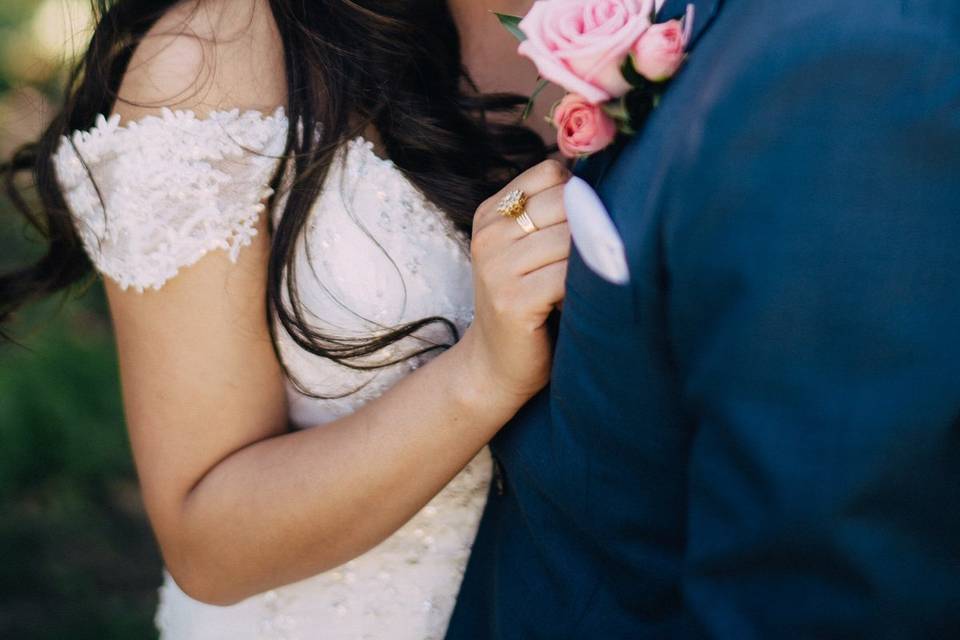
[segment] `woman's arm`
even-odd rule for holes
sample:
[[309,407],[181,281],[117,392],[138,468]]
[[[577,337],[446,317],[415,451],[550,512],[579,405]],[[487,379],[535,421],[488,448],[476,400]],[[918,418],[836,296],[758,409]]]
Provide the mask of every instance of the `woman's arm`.
[[[530,211],[544,230],[529,236],[493,211],[496,198],[485,204],[478,216],[473,251],[476,266],[477,319],[463,340],[354,414],[318,428],[288,433],[283,375],[270,342],[265,299],[269,236],[263,218],[252,245],[244,249],[235,265],[221,252],[211,253],[155,291],[136,294],[108,282],[107,289],[117,338],[127,420],[145,502],[169,570],[186,593],[206,602],[225,604],[330,569],[370,549],[402,525],[451,480],[529,397],[545,384],[550,358],[544,320],[562,294],[569,239],[560,204],[566,170],[548,162],[518,179],[531,198]],[[172,89],[192,67],[202,69],[217,58],[195,98],[177,105],[198,110],[283,102],[284,89],[269,83],[282,75],[282,62],[259,41],[274,34],[269,21],[262,25],[241,11],[237,20],[251,37],[223,36],[229,21],[215,21],[217,38],[158,37],[142,46],[120,93],[132,103],[118,103],[117,110],[127,120],[153,111],[143,103],[156,102],[167,84]],[[186,16],[192,30],[202,36],[211,23],[204,8]],[[265,17],[258,4],[253,15]]]
[[[528,237],[516,238],[519,226],[490,212],[488,203],[485,216],[488,229],[474,255],[486,268],[477,275],[478,290],[488,292],[478,305],[478,320],[461,341],[352,415],[314,429],[288,433],[281,371],[272,349],[266,323],[264,283],[268,250],[265,228],[234,265],[222,254],[210,254],[156,291],[137,293],[107,285],[116,330],[128,423],[146,504],[169,569],[183,589],[200,600],[224,605],[342,564],[379,543],[406,522],[451,480],[531,395],[545,384],[550,355],[543,321],[562,295],[568,237],[565,224],[554,224]],[[540,221],[561,216],[559,187],[541,196],[537,209]],[[566,178],[556,165],[545,164],[520,180],[559,183]]]
[[473,333],[354,414],[314,429],[287,433],[282,378],[263,319],[265,242],[245,250],[236,266],[220,254],[208,256],[157,292],[138,294],[108,286],[119,346],[128,422],[146,502],[168,566],[182,588],[198,599],[223,604],[336,567],[376,545],[413,516],[462,468],[512,415],[522,397],[506,395],[476,375]]

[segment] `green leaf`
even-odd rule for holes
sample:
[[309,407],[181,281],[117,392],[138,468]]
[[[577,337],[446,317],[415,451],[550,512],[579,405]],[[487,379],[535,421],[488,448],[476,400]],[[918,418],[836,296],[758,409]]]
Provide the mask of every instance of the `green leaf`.
[[522,17],[494,12],[500,22],[517,40],[521,42],[525,41],[527,37],[519,27]]
[[633,125],[631,116],[626,97],[625,97],[606,103],[601,107],[603,111],[615,121],[617,126],[618,131],[627,135],[633,135],[637,132]]
[[629,123],[630,119],[630,115],[626,105],[625,100],[623,98],[605,103],[601,107],[604,112],[619,123]]
[[532,93],[526,106],[521,116],[521,120],[525,120],[530,116],[536,100],[539,95],[550,83],[549,80],[541,79]]
[[639,88],[643,87],[648,84],[649,81],[637,72],[633,64],[632,57],[629,55],[622,65],[620,70],[623,77],[632,87]]

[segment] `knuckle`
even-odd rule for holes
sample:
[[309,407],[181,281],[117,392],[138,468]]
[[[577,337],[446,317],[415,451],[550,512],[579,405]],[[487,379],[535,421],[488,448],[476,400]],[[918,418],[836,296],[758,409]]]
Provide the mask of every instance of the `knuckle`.
[[563,163],[554,159],[549,159],[542,162],[540,166],[544,179],[552,183],[556,183],[566,178],[567,170]]
[[495,268],[490,264],[483,263],[474,265],[474,271],[477,279],[489,288],[496,282],[497,278]]
[[499,312],[503,317],[510,318],[517,316],[522,313],[522,305],[525,299],[520,294],[515,282],[511,282],[503,286],[497,298],[497,304],[499,307]]
[[555,185],[537,194],[533,200],[535,208],[538,212],[546,213],[548,210],[553,214],[558,210],[562,210],[563,206],[563,200],[562,187],[558,190],[559,185]]
[[566,227],[566,220],[568,219],[564,197],[564,185],[559,185],[556,187],[555,204],[556,210],[559,214],[558,218]]
[[496,296],[492,302],[493,311],[500,317],[507,317],[511,312],[510,296],[503,294]]
[[568,254],[570,250],[571,238],[569,233],[561,229],[551,228],[546,231],[542,240],[544,249],[552,254],[557,253]]
[[553,290],[560,287],[563,287],[565,282],[565,268],[558,263],[551,266],[545,278],[544,287]]
[[476,258],[484,255],[486,251],[489,247],[492,241],[491,236],[492,235],[491,228],[487,226],[476,231],[471,240],[471,253]]
[[555,184],[541,194],[545,203],[549,203],[550,206],[562,209],[564,206],[564,184]]
[[484,200],[477,208],[475,213],[474,220],[480,220],[486,218],[490,212],[494,210],[497,200],[497,195],[492,195]]

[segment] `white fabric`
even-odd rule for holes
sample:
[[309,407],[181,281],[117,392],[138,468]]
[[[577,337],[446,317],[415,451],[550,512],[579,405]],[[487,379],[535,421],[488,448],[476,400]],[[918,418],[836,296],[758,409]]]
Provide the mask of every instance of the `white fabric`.
[[564,188],[564,202],[572,239],[587,266],[603,278],[616,284],[623,285],[629,283],[629,271],[623,242],[606,208],[599,197],[586,181],[578,177],[573,177]]
[[[281,109],[269,116],[254,112],[219,112],[201,119],[188,112],[170,112],[121,127],[118,118],[99,119],[94,128],[65,139],[53,161],[64,193],[90,257],[99,270],[125,288],[156,289],[211,250],[227,250],[232,260],[251,239],[289,126]],[[166,575],[156,620],[164,640],[366,639],[417,640],[443,637],[484,505],[490,474],[490,456],[485,450],[411,521],[381,545],[337,570],[221,608],[190,600]],[[313,324],[343,336],[366,336],[384,327],[436,315],[451,319],[462,332],[472,319],[472,289],[466,241],[391,162],[375,156],[371,143],[359,138],[343,148],[313,209],[298,254],[297,287]],[[347,414],[377,396],[430,356],[363,373],[317,357],[297,347],[280,329],[280,352],[293,377],[314,395],[343,396],[332,400],[316,399],[287,384],[292,423],[302,428],[320,425]],[[451,337],[442,327],[434,325],[370,360],[390,358]]]
[[232,260],[256,233],[253,227],[270,192],[268,182],[277,164],[276,156],[283,150],[285,121],[282,110],[267,118],[258,113],[218,112],[201,121],[190,112],[165,112],[121,127],[119,116],[99,117],[93,130],[76,133],[61,145],[55,158],[57,173],[85,245],[98,269],[125,288],[159,288],[181,268],[191,265],[212,249],[228,249]]

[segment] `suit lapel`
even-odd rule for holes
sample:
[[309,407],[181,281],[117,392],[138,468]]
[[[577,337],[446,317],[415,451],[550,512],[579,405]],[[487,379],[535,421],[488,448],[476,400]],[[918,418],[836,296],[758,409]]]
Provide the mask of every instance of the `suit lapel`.
[[622,137],[618,137],[614,144],[600,152],[583,159],[577,161],[574,166],[574,174],[583,179],[594,187],[599,184],[607,170],[613,162],[617,155],[619,150],[625,143]]

